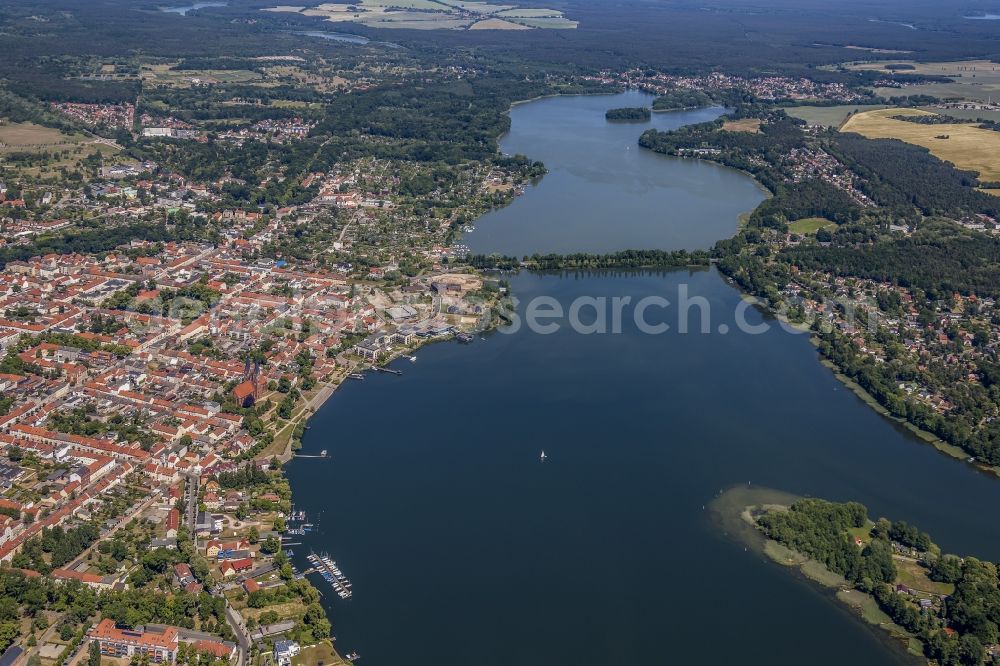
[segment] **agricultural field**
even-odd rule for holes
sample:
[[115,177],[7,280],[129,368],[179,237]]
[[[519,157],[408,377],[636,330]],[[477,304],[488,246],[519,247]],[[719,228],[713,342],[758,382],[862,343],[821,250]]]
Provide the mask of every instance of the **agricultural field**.
[[524,18],[512,19],[523,25],[540,29],[575,29],[579,22],[560,17],[551,17],[549,18]]
[[913,61],[900,60],[872,63],[856,63],[848,65],[848,69],[876,71],[890,73],[886,66],[893,64],[911,67],[913,69],[895,70],[901,73],[952,77],[952,82],[938,82],[915,85],[902,88],[876,88],[875,93],[884,97],[923,94],[945,99],[961,99],[977,101],[984,101],[1000,99],[1000,65],[986,60],[946,62],[920,63]]
[[509,4],[493,4],[485,2],[468,0],[362,0],[354,4],[325,3],[315,7],[283,5],[263,9],[262,11],[299,13],[303,15],[321,18],[331,22],[353,22],[376,28],[506,30],[576,28],[577,22],[566,19],[559,10],[540,8],[522,8]]
[[106,157],[119,153],[119,148],[104,142],[98,143],[83,134],[64,134],[55,129],[29,123],[10,123],[0,120],[0,168],[14,169],[23,176],[38,177],[53,173],[61,168],[70,169],[78,168],[82,160],[96,153]]
[[10,123],[0,120],[0,153],[7,152],[26,152],[45,150],[71,148],[87,140],[83,134],[64,134],[58,130],[30,123]]
[[929,112],[916,109],[906,109],[888,108],[854,115],[841,127],[841,131],[858,133],[869,138],[894,138],[927,148],[933,154],[941,159],[951,162],[959,168],[978,172],[983,181],[1000,181],[1000,132],[980,128],[971,124],[922,124],[892,119],[898,115],[934,115]]
[[886,105],[838,105],[834,106],[798,106],[785,108],[785,112],[790,116],[804,120],[807,124],[828,127],[840,127],[848,118],[851,114],[861,112],[886,108]]
[[532,29],[527,26],[497,18],[490,18],[475,23],[468,27],[471,30],[483,30],[488,29],[511,30],[527,30]]
[[263,78],[259,73],[248,70],[173,70],[174,64],[157,64],[153,65],[143,65],[141,73],[141,78],[146,85],[158,85],[174,87],[189,87],[200,85],[223,83],[263,83]]
[[1000,121],[1000,110],[980,109],[966,109],[927,107],[919,107],[923,110],[960,119],[977,120]]
[[561,18],[561,12],[554,10],[534,8],[520,8],[518,9],[510,9],[498,12],[494,16],[506,18]]

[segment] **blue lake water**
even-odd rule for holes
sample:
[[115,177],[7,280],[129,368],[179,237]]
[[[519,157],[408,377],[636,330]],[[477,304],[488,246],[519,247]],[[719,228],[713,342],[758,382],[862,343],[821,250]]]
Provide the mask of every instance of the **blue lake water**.
[[[344,602],[318,577],[342,653],[357,650],[373,666],[644,664],[888,665],[910,663],[905,655],[817,588],[723,536],[704,508],[724,488],[751,483],[800,494],[864,502],[874,514],[907,520],[930,532],[946,551],[1000,558],[1000,527],[982,519],[981,509],[1000,503],[1000,482],[942,455],[869,409],[821,366],[806,336],[785,332],[752,307],[714,270],[672,272],[520,274],[510,280],[523,317],[525,304],[544,296],[567,308],[578,299],[664,297],[673,305],[648,309],[647,321],[671,326],[661,335],[643,333],[626,307],[619,333],[584,335],[564,324],[553,334],[494,332],[468,345],[441,343],[418,350],[416,362],[395,361],[403,376],[376,374],[341,387],[310,421],[302,453],[330,452],[331,459],[295,459],[287,466],[297,508],[306,510],[317,529],[296,540],[294,561],[304,569],[308,552],[328,552],[354,583],[354,598]],[[607,97],[536,101],[516,108],[509,142],[519,142],[568,117],[566,102],[602,132]],[[740,195],[688,223],[732,232],[736,214],[755,201],[753,184],[740,173],[703,168],[705,178],[726,178]],[[582,183],[622,167],[602,142],[593,153],[575,152],[580,163],[548,159]],[[518,201],[527,212],[571,204],[551,174]],[[704,299],[709,317],[707,333],[679,332],[680,290]],[[625,178],[617,195],[593,200],[598,214],[629,224],[618,210],[632,183]],[[683,199],[702,185],[692,176],[667,184]],[[742,333],[737,321],[771,325],[761,334]],[[647,224],[643,246],[653,246],[661,228]],[[663,196],[653,184],[646,184],[648,196]],[[540,217],[530,221],[541,228],[553,221]],[[671,160],[650,161],[669,170]]]
[[663,130],[715,119],[725,111],[721,107],[653,114],[650,123],[608,122],[603,115],[611,108],[651,105],[653,96],[634,91],[618,95],[546,98],[513,107],[512,130],[501,141],[501,150],[508,155],[522,154],[545,163],[550,172],[508,207],[488,213],[475,223],[476,230],[461,239],[475,252],[522,256],[536,252],[604,252],[633,248],[680,249],[707,248],[719,239],[735,234],[738,214],[751,211],[764,197],[753,181],[737,171],[695,159],[672,158],[641,149],[635,144],[642,131],[652,128]]

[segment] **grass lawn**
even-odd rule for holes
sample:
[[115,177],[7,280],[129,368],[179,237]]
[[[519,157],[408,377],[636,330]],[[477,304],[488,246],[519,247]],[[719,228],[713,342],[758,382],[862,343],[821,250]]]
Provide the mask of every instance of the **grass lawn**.
[[725,131],[736,132],[759,133],[761,121],[755,118],[746,118],[744,119],[724,121],[722,128]]
[[841,131],[858,133],[870,138],[893,138],[924,147],[940,159],[952,162],[959,168],[977,171],[984,180],[995,181],[1000,180],[1000,132],[983,129],[970,124],[922,124],[892,119],[897,115],[934,115],[927,112],[915,109],[883,109],[854,115],[842,126]]
[[789,224],[789,231],[800,235],[815,234],[820,228],[833,227],[838,226],[833,221],[820,217],[810,217],[797,220]]
[[865,545],[871,541],[871,531],[874,526],[874,521],[867,521],[865,526],[858,528],[849,528],[848,532],[852,540],[859,537]]
[[316,645],[303,649],[300,653],[292,659],[292,666],[345,666],[350,663],[340,657],[334,649],[331,641],[324,641]]
[[252,608],[248,607],[240,612],[245,617],[253,617],[257,620],[261,614],[270,611],[277,613],[280,621],[291,619],[298,619],[302,617],[305,609],[301,601],[297,599],[291,601],[269,605],[263,608]]
[[917,563],[903,558],[893,557],[897,570],[897,580],[908,587],[921,592],[950,595],[954,592],[954,585],[932,581],[927,577],[926,570]]

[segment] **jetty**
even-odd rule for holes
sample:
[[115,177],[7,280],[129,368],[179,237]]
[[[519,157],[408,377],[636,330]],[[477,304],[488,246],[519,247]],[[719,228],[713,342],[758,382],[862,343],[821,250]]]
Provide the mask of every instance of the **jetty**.
[[381,372],[395,375],[400,376],[403,374],[401,371],[390,368],[378,366],[374,366],[373,369],[378,372]]
[[345,600],[353,597],[352,585],[348,578],[341,571],[333,560],[332,561],[326,553],[318,557],[315,553],[311,553],[306,557],[313,566],[313,571],[320,574],[333,588],[340,598]]

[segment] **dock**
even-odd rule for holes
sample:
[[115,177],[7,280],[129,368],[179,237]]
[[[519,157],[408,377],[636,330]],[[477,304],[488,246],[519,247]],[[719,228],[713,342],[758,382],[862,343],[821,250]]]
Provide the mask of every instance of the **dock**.
[[374,366],[373,369],[378,372],[381,372],[395,375],[400,377],[403,373],[401,371],[386,367]]
[[311,553],[306,557],[313,566],[312,572],[319,573],[323,578],[329,582],[340,598],[345,600],[353,597],[352,584],[331,559],[325,554],[318,556],[313,553]]

